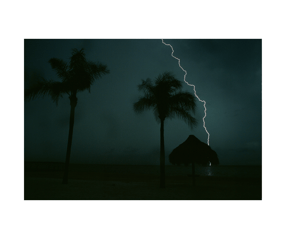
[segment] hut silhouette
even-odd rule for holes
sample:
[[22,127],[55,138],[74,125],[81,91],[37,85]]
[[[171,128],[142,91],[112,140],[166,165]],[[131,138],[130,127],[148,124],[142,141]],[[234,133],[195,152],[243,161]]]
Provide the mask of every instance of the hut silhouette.
[[185,141],[173,150],[169,156],[169,160],[171,164],[175,165],[179,165],[183,164],[187,166],[192,163],[193,183],[195,184],[195,164],[203,165],[206,166],[211,164],[212,165],[217,165],[219,164],[219,160],[217,155],[215,151],[211,149],[211,147],[201,141],[193,135],[189,135],[189,136],[186,141]]

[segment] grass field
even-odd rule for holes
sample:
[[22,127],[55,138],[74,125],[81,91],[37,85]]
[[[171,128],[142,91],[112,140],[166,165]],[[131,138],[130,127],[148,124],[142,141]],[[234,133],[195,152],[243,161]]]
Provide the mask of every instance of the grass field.
[[217,177],[200,176],[196,177],[196,186],[193,186],[192,177],[187,173],[191,168],[180,167],[166,166],[166,188],[163,189],[159,188],[159,166],[142,166],[112,165],[95,165],[91,166],[75,165],[71,168],[69,175],[69,183],[66,185],[62,184],[63,171],[59,169],[26,170],[24,180],[24,199],[27,200],[262,200],[262,191],[261,178]]

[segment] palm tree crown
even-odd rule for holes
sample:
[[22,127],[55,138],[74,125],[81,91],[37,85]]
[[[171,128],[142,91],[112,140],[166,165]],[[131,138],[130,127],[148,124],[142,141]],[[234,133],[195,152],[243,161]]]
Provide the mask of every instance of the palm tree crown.
[[56,72],[58,76],[61,80],[61,82],[53,81],[42,78],[38,79],[30,88],[25,90],[25,100],[32,99],[39,95],[50,95],[55,103],[58,103],[59,97],[66,93],[70,96],[74,95],[78,92],[88,89],[90,92],[90,88],[94,81],[94,80],[100,78],[104,74],[110,73],[106,65],[99,63],[96,64],[92,62],[88,62],[85,58],[84,48],[80,50],[74,49],[72,51],[72,55],[70,58],[70,63],[69,65],[61,59],[55,58],[51,58],[49,62],[51,66]]
[[139,91],[144,91],[144,96],[139,99],[134,105],[135,112],[139,113],[147,109],[153,108],[155,116],[157,121],[165,120],[167,118],[173,118],[176,116],[184,120],[189,126],[193,127],[197,122],[195,118],[189,113],[191,111],[195,113],[196,102],[194,96],[188,92],[184,92],[180,91],[182,87],[182,83],[174,77],[172,73],[166,72],[157,77],[154,85],[149,78],[146,80],[142,80],[142,83],[138,87]]

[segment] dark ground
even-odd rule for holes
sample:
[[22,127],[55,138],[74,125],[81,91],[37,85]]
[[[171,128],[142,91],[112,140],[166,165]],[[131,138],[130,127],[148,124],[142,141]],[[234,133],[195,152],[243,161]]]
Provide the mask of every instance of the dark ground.
[[159,166],[121,165],[70,165],[69,182],[66,186],[62,184],[63,170],[63,164],[51,163],[38,163],[34,164],[30,163],[25,163],[24,186],[24,199],[27,200],[262,200],[262,189],[261,178],[201,176],[196,177],[196,187],[192,183],[192,177],[187,173],[192,168],[170,166],[166,166],[166,189],[159,188]]

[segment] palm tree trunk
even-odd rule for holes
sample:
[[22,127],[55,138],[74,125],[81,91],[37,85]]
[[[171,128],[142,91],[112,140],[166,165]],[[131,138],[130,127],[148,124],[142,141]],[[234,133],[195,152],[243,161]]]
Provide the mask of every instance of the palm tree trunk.
[[195,162],[193,162],[192,165],[192,174],[193,182],[193,186],[195,186]]
[[160,135],[160,188],[165,188],[165,157],[164,140],[164,120],[161,120]]
[[68,171],[70,159],[71,149],[73,132],[74,120],[75,108],[77,103],[77,99],[75,94],[74,93],[71,97],[70,95],[70,101],[71,109],[70,114],[69,131],[67,148],[65,166],[64,171],[63,184],[67,184],[68,182]]

